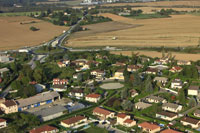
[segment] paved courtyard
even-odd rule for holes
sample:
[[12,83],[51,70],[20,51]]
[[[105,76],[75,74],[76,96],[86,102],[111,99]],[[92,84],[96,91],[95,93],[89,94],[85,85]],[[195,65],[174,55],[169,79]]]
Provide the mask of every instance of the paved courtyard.
[[124,87],[124,85],[120,83],[105,83],[99,87],[101,87],[101,88],[109,90],[110,89],[119,89],[123,87]]

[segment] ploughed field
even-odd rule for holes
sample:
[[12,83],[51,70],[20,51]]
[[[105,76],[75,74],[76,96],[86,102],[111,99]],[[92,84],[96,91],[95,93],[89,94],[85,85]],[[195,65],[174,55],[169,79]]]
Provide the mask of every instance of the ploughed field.
[[[40,20],[24,16],[14,16],[12,17],[0,17],[0,50],[16,49],[21,48],[27,46],[31,46],[38,45],[42,43],[46,42],[52,39],[56,36],[60,35],[63,31],[68,29],[68,27],[60,26],[56,26],[50,23]],[[37,31],[32,31],[31,32],[30,27],[33,26],[39,29],[41,29]]]

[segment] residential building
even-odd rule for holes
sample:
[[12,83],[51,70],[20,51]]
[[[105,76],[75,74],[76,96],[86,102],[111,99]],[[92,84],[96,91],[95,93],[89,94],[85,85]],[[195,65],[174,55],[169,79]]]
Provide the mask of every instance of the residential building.
[[81,89],[74,89],[69,92],[69,96],[74,97],[78,99],[79,99],[84,97],[84,91]]
[[191,85],[190,87],[189,85],[188,91],[188,95],[197,96],[199,93],[199,86],[197,86]]
[[160,58],[162,59],[158,59],[154,61],[154,64],[165,65],[169,63],[170,62],[169,58]]
[[28,98],[16,100],[16,102],[18,106],[18,111],[22,111],[28,109],[37,107],[42,105],[51,103],[58,99],[59,101],[60,97],[60,94],[54,91],[50,92],[49,91],[47,92],[40,93],[34,96]]
[[53,85],[67,85],[68,83],[68,79],[64,79],[54,78],[53,81]]
[[100,69],[91,71],[91,75],[94,76],[96,77],[94,78],[100,79],[104,79],[106,73],[104,72],[106,71],[98,70]]
[[172,121],[178,117],[178,114],[170,112],[163,111],[161,112],[156,113],[156,117],[164,120],[171,121]]
[[100,107],[96,107],[93,111],[93,115],[96,115],[103,119],[112,118],[114,118],[115,113],[107,110]]
[[138,71],[141,67],[137,65],[128,65],[127,67],[127,71],[130,72],[134,72]]
[[66,64],[62,62],[58,62],[57,65],[61,68],[66,67]]
[[132,98],[133,98],[138,95],[137,91],[134,89],[133,89],[129,91],[130,94]]
[[177,65],[191,65],[191,61],[178,60],[177,63]]
[[160,71],[168,69],[168,66],[164,65],[156,65],[154,66],[149,66],[149,68],[158,69],[156,70]]
[[97,103],[99,100],[100,102],[101,96],[102,95],[97,94],[88,94],[85,98],[86,101]]
[[67,90],[67,85],[61,84],[63,85],[60,85],[56,84],[52,86],[51,89],[52,90],[58,92],[63,92]]
[[158,69],[152,68],[146,68],[148,69],[144,72],[147,74],[151,74],[156,75],[158,73]]
[[143,128],[142,129],[144,132],[153,133],[159,132],[161,130],[160,126],[147,122],[142,122],[144,123],[138,124],[138,125],[139,128]]
[[11,71],[7,68],[1,68],[0,71],[1,76],[3,76],[3,73]]
[[172,67],[169,71],[173,73],[177,73],[182,71],[183,69],[182,68],[178,66],[173,66],[175,67]]
[[70,128],[75,126],[83,122],[86,122],[87,120],[87,118],[83,116],[78,115],[80,116],[75,116],[65,120],[61,121],[61,126],[65,127],[66,128]]
[[57,133],[60,131],[55,127],[47,125],[45,125],[37,128],[35,128],[29,131],[29,133]]
[[198,109],[196,109],[193,114],[194,116],[199,117],[200,117],[200,110]]
[[3,63],[10,62],[11,61],[11,57],[10,59],[9,55],[0,55],[0,62]]
[[121,70],[117,70],[114,75],[115,76],[111,78],[119,80],[124,80],[124,73],[123,75],[124,69],[119,69]]
[[135,108],[140,110],[141,109],[145,109],[153,105],[151,104],[142,102],[139,102],[135,103]]
[[183,81],[182,83],[181,79],[174,79],[171,83],[171,88],[176,89],[181,89],[183,86]]
[[117,63],[113,64],[114,66],[121,67],[125,66],[126,64],[122,62],[115,62]]
[[130,116],[123,113],[118,113],[117,116],[117,124],[128,127],[131,127],[136,125],[136,121],[130,119],[132,118]]
[[184,133],[182,132],[176,131],[171,129],[166,129],[160,132],[161,133]]
[[0,129],[7,127],[7,121],[4,119],[0,118]]
[[6,100],[0,104],[0,107],[2,111],[6,114],[8,114],[18,112],[18,108],[17,103],[13,100]]
[[145,100],[150,103],[166,103],[167,102],[166,99],[162,98],[163,97],[154,96],[150,96],[145,99]]
[[163,86],[165,86],[168,81],[168,78],[164,77],[155,77],[153,81],[156,82],[162,83]]
[[200,120],[195,119],[190,117],[184,117],[179,121],[185,126],[191,126],[192,128],[196,128],[195,129],[200,127]]
[[176,113],[182,110],[182,106],[177,104],[171,103],[165,103],[162,105],[162,109],[166,111],[175,112]]

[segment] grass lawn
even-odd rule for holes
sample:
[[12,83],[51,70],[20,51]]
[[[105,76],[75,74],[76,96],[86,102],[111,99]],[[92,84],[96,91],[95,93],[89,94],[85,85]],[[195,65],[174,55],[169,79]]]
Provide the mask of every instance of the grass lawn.
[[170,16],[168,16],[157,14],[141,14],[138,16],[128,16],[129,18],[138,19],[145,19],[158,18],[166,18]]
[[54,54],[52,53],[62,52],[65,50],[61,49],[54,49],[49,51],[41,49],[39,49],[34,52],[39,53],[41,53],[46,54],[44,53],[49,53],[52,54],[50,53]]
[[80,132],[81,133],[108,133],[108,131],[106,129],[100,128],[96,126],[93,126],[89,128]]

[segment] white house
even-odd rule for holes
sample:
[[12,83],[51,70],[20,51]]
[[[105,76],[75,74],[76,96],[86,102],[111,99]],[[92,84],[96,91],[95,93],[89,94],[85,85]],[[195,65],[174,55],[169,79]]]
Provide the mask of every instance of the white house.
[[183,81],[182,83],[181,79],[174,79],[171,83],[171,88],[176,89],[181,89],[183,86]]
[[199,86],[193,86],[191,85],[188,89],[188,95],[197,96],[199,93]]
[[158,118],[169,121],[172,121],[178,117],[178,114],[170,112],[163,111],[161,112],[156,113],[156,118]]
[[0,129],[7,127],[7,123],[5,119],[0,118]]
[[182,106],[177,104],[171,103],[165,103],[162,105],[162,109],[166,111],[175,112],[176,113],[182,110]]
[[180,122],[185,126],[191,126],[192,128],[196,128],[195,129],[200,127],[200,120],[195,119],[190,117],[183,117]]

